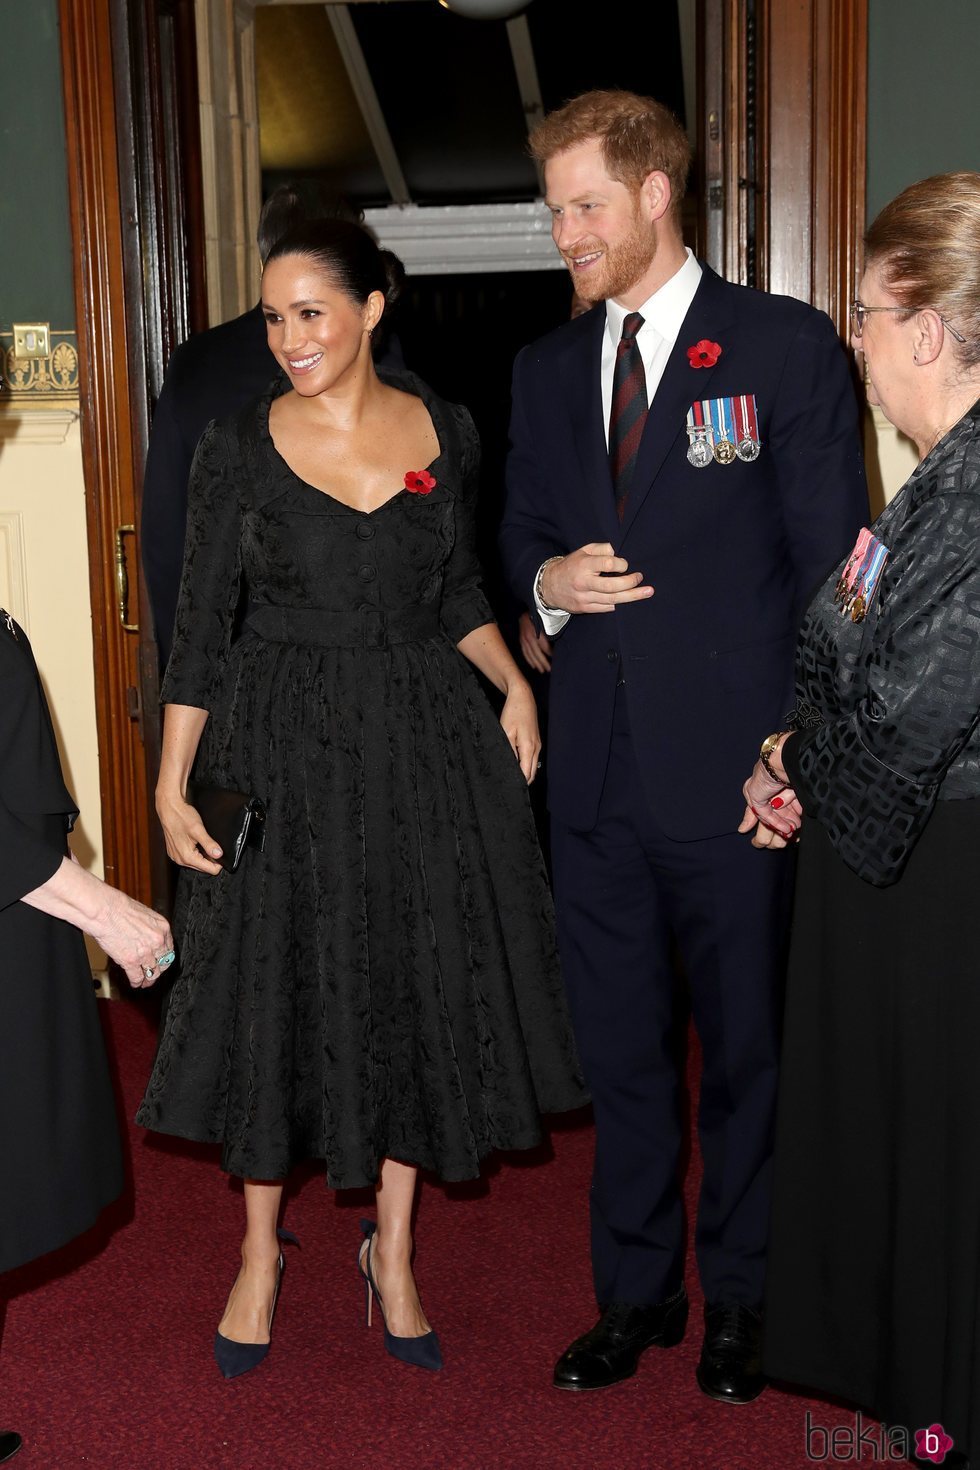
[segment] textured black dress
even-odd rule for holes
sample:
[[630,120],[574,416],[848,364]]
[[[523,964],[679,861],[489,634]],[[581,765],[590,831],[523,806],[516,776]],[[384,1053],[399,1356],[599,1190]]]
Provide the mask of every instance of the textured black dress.
[[913,1432],[940,1423],[962,1453],[980,1450],[980,1091],[977,1080],[980,1027],[980,404],[934,448],[874,526],[890,553],[878,598],[864,624],[843,618],[832,600],[836,572],[810,606],[801,636],[797,668],[801,703],[815,727],[786,743],[786,765],[805,809],[792,940],[775,1157],[775,1186],[767,1292],[766,1365],[770,1373],[850,1400],[888,1424]]
[[[223,1166],[241,1177],[282,1178],[299,1157],[323,1158],[331,1186],[373,1183],[385,1156],[431,1168],[450,1181],[474,1176],[490,1150],[529,1147],[540,1138],[539,1112],[571,1109],[585,1100],[557,967],[551,903],[522,771],[457,642],[493,618],[480,587],[472,534],[479,443],[468,412],[440,401],[412,375],[388,375],[395,385],[422,396],[441,443],[428,495],[400,490],[372,514],[360,513],[300,480],[277,453],[268,431],[269,396],[206,433],[196,458],[177,632],[162,698],[210,711],[196,766],[197,779],[256,794],[268,807],[266,850],[248,850],[236,874],[181,874],[177,917],[178,971],[138,1122],[156,1130],[223,1144]],[[250,607],[241,636],[231,637],[243,577]]]
[[26,633],[0,609],[0,1091],[0,1273],[65,1244],[93,1224],[101,1210],[121,1192],[123,1181],[119,1134],[90,969],[82,937],[75,927],[19,901],[54,875],[67,851],[66,834],[78,811],[64,784],[48,709]]

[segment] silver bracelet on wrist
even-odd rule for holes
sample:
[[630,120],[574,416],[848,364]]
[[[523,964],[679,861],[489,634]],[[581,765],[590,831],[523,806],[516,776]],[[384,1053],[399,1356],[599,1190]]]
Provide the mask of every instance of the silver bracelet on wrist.
[[564,553],[547,558],[542,564],[538,571],[533,589],[535,598],[541,608],[550,612],[560,612],[563,610],[554,608],[544,600],[542,590],[544,573],[549,566],[565,559]]

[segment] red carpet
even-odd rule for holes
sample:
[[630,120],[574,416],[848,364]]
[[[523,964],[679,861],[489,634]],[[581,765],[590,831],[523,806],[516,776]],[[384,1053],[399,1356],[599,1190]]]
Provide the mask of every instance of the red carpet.
[[[215,1150],[153,1138],[129,1128],[132,1190],[103,1226],[58,1254],[11,1274],[0,1283],[9,1299],[0,1362],[0,1428],[16,1428],[26,1440],[16,1467],[123,1467],[127,1470],[320,1470],[320,1466],[399,1470],[690,1470],[792,1470],[806,1465],[805,1412],[821,1425],[854,1426],[845,1409],[772,1390],[742,1409],[715,1405],[698,1392],[693,1377],[700,1341],[700,1302],[692,1263],[688,1278],[694,1308],[686,1342],[672,1353],[647,1352],[636,1379],[596,1395],[561,1395],[549,1386],[553,1360],[570,1338],[593,1322],[586,1206],[593,1134],[585,1121],[558,1127],[542,1159],[501,1161],[479,1186],[446,1188],[425,1183],[419,1216],[417,1273],[427,1312],[440,1333],[447,1367],[439,1376],[407,1368],[385,1355],[379,1322],[366,1331],[355,1265],[359,1217],[371,1196],[329,1194],[312,1165],[294,1180],[284,1221],[301,1238],[301,1250],[290,1248],[270,1357],[254,1374],[226,1384],[210,1357],[213,1332],[235,1273],[242,1223],[241,1193],[216,1168]],[[125,1117],[135,1110],[152,1054],[153,1028],[137,1003],[102,1004]]]

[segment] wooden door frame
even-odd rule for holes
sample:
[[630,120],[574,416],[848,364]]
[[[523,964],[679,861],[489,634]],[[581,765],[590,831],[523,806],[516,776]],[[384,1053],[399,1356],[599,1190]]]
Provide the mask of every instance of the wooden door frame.
[[[160,758],[157,654],[139,555],[140,502],[151,405],[176,338],[206,325],[199,147],[169,161],[178,183],[168,180],[159,140],[163,132],[155,21],[174,22],[171,38],[185,69],[197,74],[193,43],[193,0],[59,0],[74,277],[80,364],[81,427],[86,499],[105,871],[107,880],[160,909],[169,908],[173,878],[150,799]],[[166,240],[167,187],[178,189],[188,241],[176,258],[177,282]],[[198,128],[196,87],[170,94],[170,132]],[[153,330],[148,331],[147,305],[154,309]],[[138,134],[139,164],[134,157],[134,134]]]
[[[138,635],[125,630],[117,610],[116,557],[118,528],[136,524],[134,406],[130,383],[121,195],[118,168],[112,35],[109,0],[58,0],[65,107],[70,214],[80,370],[81,431],[86,500],[105,872],[106,880],[146,902],[152,901],[149,784],[145,746],[131,731],[141,711],[128,691],[141,689]],[[123,548],[128,559],[131,608],[137,606],[134,588],[140,584],[133,544]]]
[[730,280],[803,299],[827,312],[845,341],[848,334],[848,309],[860,275],[866,204],[867,0],[701,0],[699,15],[701,97],[699,111],[701,238],[708,262]]

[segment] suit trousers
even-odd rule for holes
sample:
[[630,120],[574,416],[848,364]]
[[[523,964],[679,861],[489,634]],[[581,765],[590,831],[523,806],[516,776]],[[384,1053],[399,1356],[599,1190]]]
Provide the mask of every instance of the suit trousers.
[[601,1307],[615,1300],[640,1305],[664,1301],[683,1280],[685,1231],[680,1178],[681,1142],[676,953],[681,960],[703,1057],[698,1119],[703,1175],[695,1239],[699,1272],[707,1301],[759,1304],[763,1296],[779,1042],[788,925],[795,854],[757,850],[738,832],[686,843],[668,838],[645,803],[631,738],[625,685],[618,687],[609,758],[596,826],[583,833],[552,819],[552,854],[561,959],[581,1060],[594,1100],[596,1147],[591,1197],[591,1236],[595,1290]]

